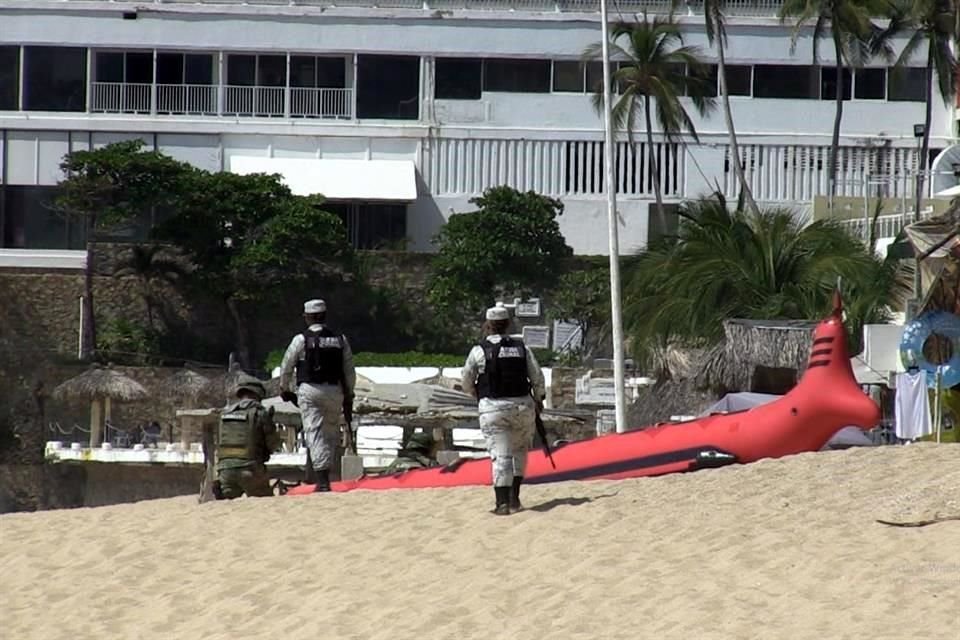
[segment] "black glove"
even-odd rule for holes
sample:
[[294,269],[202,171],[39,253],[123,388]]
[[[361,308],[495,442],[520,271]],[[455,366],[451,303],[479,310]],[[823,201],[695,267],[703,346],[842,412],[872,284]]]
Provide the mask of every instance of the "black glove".
[[349,396],[344,398],[342,407],[345,421],[349,424],[352,423],[353,413],[353,396]]
[[290,402],[296,406],[298,406],[298,398],[296,393],[289,391],[282,391],[280,395],[282,400],[286,402]]

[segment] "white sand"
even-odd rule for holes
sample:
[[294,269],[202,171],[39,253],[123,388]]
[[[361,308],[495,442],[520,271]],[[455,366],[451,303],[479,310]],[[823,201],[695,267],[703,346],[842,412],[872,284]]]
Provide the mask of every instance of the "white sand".
[[12,640],[183,638],[204,640],[261,638],[306,640],[427,638],[530,639],[552,638],[860,640],[960,638],[960,521],[907,530],[878,525],[874,519],[917,519],[960,512],[960,445],[918,445],[804,455],[740,467],[624,482],[566,483],[525,489],[527,512],[503,518],[490,515],[491,489],[424,490],[243,500],[199,506],[191,497],[110,507],[0,516],[0,637]]

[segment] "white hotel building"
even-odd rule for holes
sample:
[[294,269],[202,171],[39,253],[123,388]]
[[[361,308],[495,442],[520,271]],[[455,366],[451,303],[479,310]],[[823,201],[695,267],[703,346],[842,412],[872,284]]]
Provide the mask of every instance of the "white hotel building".
[[[604,254],[607,248],[601,121],[588,95],[600,65],[581,66],[582,50],[601,39],[598,6],[594,0],[232,0],[166,1],[0,0],[0,253],[15,257],[25,250],[82,250],[83,236],[44,207],[60,177],[58,165],[65,152],[141,137],[148,146],[208,170],[281,172],[296,192],[321,192],[344,217],[357,247],[394,246],[406,238],[409,250],[431,251],[431,238],[451,213],[472,210],[468,200],[491,186],[506,184],[560,198],[566,207],[560,226],[577,253]],[[776,0],[730,0],[728,69],[734,115],[756,199],[809,209],[826,191],[826,170],[834,113],[832,46],[822,46],[823,67],[813,66],[809,33],[790,51],[790,25],[780,24]],[[918,151],[914,125],[924,121],[922,59],[902,78],[894,78],[883,60],[853,74],[844,111],[839,193],[857,201],[869,186],[910,206]],[[732,198],[738,192],[728,158],[728,140],[720,104],[709,118],[694,117],[702,141],[685,148],[668,145],[655,133],[665,200],[671,204],[711,191],[717,183]],[[653,191],[643,165],[645,138],[641,131],[636,166],[622,136],[616,154],[621,251],[636,251],[647,242]],[[955,112],[937,97],[933,109],[931,155],[954,143]],[[707,59],[716,54],[705,42],[700,3],[693,1],[680,18],[688,44],[702,45]],[[610,3],[612,18],[666,10],[665,3],[623,0]]]

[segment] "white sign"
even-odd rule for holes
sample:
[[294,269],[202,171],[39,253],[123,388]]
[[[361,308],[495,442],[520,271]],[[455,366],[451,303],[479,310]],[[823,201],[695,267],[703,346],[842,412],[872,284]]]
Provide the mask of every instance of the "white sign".
[[582,344],[582,330],[579,324],[556,320],[553,324],[553,350],[557,352],[571,351],[579,348]]
[[601,436],[616,432],[616,419],[615,410],[605,409],[599,409],[596,413],[596,432],[597,436]]
[[539,298],[534,298],[525,302],[516,302],[516,317],[539,317],[541,314],[541,303]]
[[588,374],[576,380],[575,393],[575,404],[606,405],[614,406],[616,396],[614,382],[614,378],[592,378]]
[[550,330],[548,326],[524,326],[522,330],[522,337],[525,344],[532,348],[549,348],[550,344]]

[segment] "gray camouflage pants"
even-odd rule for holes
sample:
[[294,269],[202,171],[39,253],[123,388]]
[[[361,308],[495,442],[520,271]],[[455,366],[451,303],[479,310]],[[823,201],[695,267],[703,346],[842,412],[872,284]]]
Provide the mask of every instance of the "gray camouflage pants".
[[492,462],[492,479],[494,487],[507,487],[512,485],[514,476],[524,476],[528,451],[531,444],[535,427],[535,411],[530,404],[512,404],[500,409],[482,412],[479,416],[480,427]]
[[340,441],[343,397],[341,388],[335,385],[301,384],[298,388],[298,399],[301,415],[305,445],[309,449],[313,468],[318,471],[330,469],[333,464],[336,449]]

